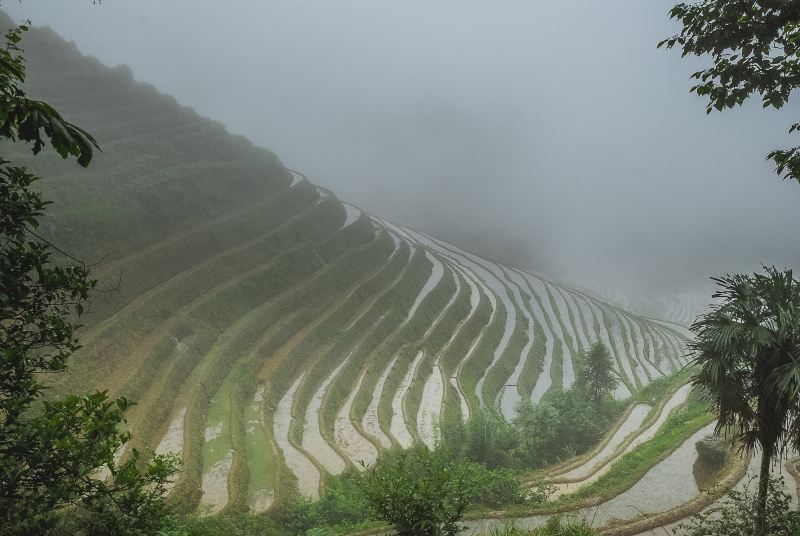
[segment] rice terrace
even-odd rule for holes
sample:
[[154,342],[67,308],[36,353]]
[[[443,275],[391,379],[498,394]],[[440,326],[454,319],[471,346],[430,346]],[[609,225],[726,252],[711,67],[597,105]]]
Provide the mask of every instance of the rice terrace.
[[[431,225],[406,224],[339,199],[323,174],[283,164],[281,158],[138,79],[127,66],[109,67],[48,27],[33,26],[22,34],[19,48],[25,56],[25,91],[89,133],[99,146],[85,170],[48,148],[35,155],[24,141],[3,141],[4,158],[47,179],[34,184],[52,204],[42,211],[35,236],[54,246],[53,260],[81,259],[97,284],[77,321],[79,346],[69,357],[68,370],[45,377],[44,399],[101,391],[136,403],[125,410],[119,433],[131,435],[102,465],[83,468],[84,483],[121,479],[117,466],[145,467],[149,455],[173,460],[177,471],[162,483],[167,525],[130,534],[389,534],[603,534],[607,535],[706,534],[686,523],[754,491],[763,468],[761,447],[740,452],[724,398],[716,406],[704,381],[702,333],[693,322],[726,297],[694,292],[626,292],[508,256],[469,241],[441,238]],[[454,473],[459,459],[485,484],[458,511],[458,528],[417,528],[405,533],[401,522],[376,514],[405,483],[428,469],[413,455]],[[773,522],[773,534],[796,517],[800,464],[791,425],[780,424],[781,447],[772,452],[769,509],[784,500],[787,517]],[[41,524],[54,534],[128,534],[92,522],[66,520]],[[381,465],[403,468],[383,482],[384,500],[374,500]],[[24,2],[2,17],[4,29],[13,27],[30,2]],[[27,525],[8,524],[10,534],[36,533]],[[785,410],[790,417],[798,408],[793,397]],[[92,12],[117,9],[105,1]],[[714,436],[719,422],[730,434]],[[78,501],[64,508],[94,508]],[[800,345],[798,329],[786,336]],[[708,527],[721,518],[711,512]]]

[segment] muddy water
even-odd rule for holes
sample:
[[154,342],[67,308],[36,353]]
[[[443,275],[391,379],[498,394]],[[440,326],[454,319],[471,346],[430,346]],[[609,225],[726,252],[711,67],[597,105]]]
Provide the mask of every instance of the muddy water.
[[161,440],[155,451],[156,454],[162,455],[172,453],[181,453],[183,446],[183,424],[186,411],[186,407],[176,412],[172,420],[166,433]]
[[[678,506],[695,497],[699,492],[693,476],[693,466],[697,456],[695,443],[713,431],[713,422],[694,434],[668,457],[648,471],[643,478],[627,491],[614,498],[593,508],[580,509],[569,515],[576,518],[589,520],[593,526],[603,526],[614,518],[624,520],[632,519],[642,514],[663,512]],[[504,526],[509,520],[479,520],[468,522],[465,534],[473,534]],[[521,528],[530,529],[543,525],[550,516],[540,515],[514,520],[515,524]]]
[[[531,401],[535,403],[539,402],[544,395],[550,388],[552,384],[551,370],[553,359],[554,338],[544,317],[544,313],[535,298],[529,294],[527,306],[534,316],[536,321],[542,330],[545,338],[545,353],[543,363],[543,369],[536,382],[531,394]],[[534,292],[532,281],[534,276],[521,273],[517,270],[511,269],[509,273],[512,279],[523,288],[527,288],[532,295]]]
[[294,397],[303,379],[304,374],[297,378],[285,395],[280,400],[273,416],[273,431],[276,443],[282,452],[287,466],[297,478],[299,491],[304,497],[315,499],[319,497],[320,473],[314,464],[301,452],[289,442],[289,429],[293,418],[291,414]]
[[444,394],[444,382],[440,367],[435,365],[431,374],[426,381],[423,390],[421,402],[417,416],[418,434],[423,443],[433,450],[439,438],[439,429],[438,425],[442,407]]
[[413,438],[406,425],[403,404],[406,394],[410,388],[418,365],[424,355],[422,351],[419,351],[414,361],[409,368],[392,400],[392,408],[393,412],[390,427],[390,431],[399,444],[404,448],[410,448],[413,444]]
[[360,469],[363,468],[361,462],[368,465],[372,464],[377,460],[378,454],[377,450],[371,442],[361,435],[352,423],[350,418],[350,414],[354,400],[361,387],[365,375],[362,373],[355,388],[351,392],[337,415],[334,426],[334,438],[338,446],[355,466]]
[[229,449],[224,458],[216,462],[204,472],[202,480],[202,495],[200,503],[200,509],[205,513],[214,514],[223,508],[228,502],[228,478],[232,464],[233,458],[233,451]]
[[663,408],[656,421],[646,430],[640,435],[636,437],[626,449],[623,454],[631,451],[635,448],[643,443],[652,439],[664,423],[668,418],[671,411],[686,401],[692,389],[692,385],[686,384],[678,389],[668,401]]
[[[678,389],[665,404],[655,422],[645,430],[635,437],[627,447],[619,454],[618,458],[631,451],[635,448],[643,443],[652,439],[667,419],[672,411],[674,409],[685,402],[691,390],[691,386],[687,384]],[[611,470],[614,460],[612,460],[602,466],[591,475],[578,482],[564,483],[558,484],[554,494],[554,498],[566,493],[571,493],[584,486],[597,480]],[[568,478],[581,478],[579,476]],[[621,439],[618,444],[622,443]],[[585,471],[585,474],[590,471]]]
[[646,475],[629,490],[605,503],[598,510],[598,514],[595,519],[597,525],[604,525],[613,518],[632,519],[643,513],[653,513],[666,511],[687,502],[699,493],[693,474],[693,467],[698,455],[695,445],[702,438],[712,433],[715,425],[712,423],[697,432],[692,436],[662,462],[653,467]]
[[370,403],[362,420],[362,426],[365,432],[377,440],[383,448],[391,448],[391,442],[388,436],[384,433],[379,424],[378,409],[385,383],[399,356],[395,356],[382,373],[375,385]]
[[251,512],[255,514],[260,514],[265,512],[272,506],[274,499],[274,494],[273,490],[261,489],[250,494],[249,501],[249,507]]
[[302,443],[303,449],[314,458],[329,472],[334,475],[339,474],[346,468],[346,463],[336,451],[331,447],[323,436],[320,429],[319,416],[323,398],[329,386],[346,363],[350,356],[334,369],[328,377],[319,385],[307,407],[304,421]]
[[626,419],[613,435],[606,446],[594,456],[578,467],[558,476],[558,478],[569,479],[581,479],[586,477],[596,468],[601,464],[609,462],[609,458],[628,436],[639,429],[652,408],[646,404],[637,404],[631,411]]
[[342,203],[345,209],[346,214],[345,220],[339,229],[339,231],[351,225],[358,220],[362,213],[361,210],[347,203]]
[[520,376],[528,361],[534,341],[534,328],[535,322],[521,291],[522,286],[514,281],[509,271],[503,270],[505,276],[520,310],[526,319],[527,323],[526,335],[527,341],[520,353],[520,357],[512,373],[499,394],[499,406],[502,414],[507,422],[512,422],[517,416],[517,408],[522,398],[518,385]]
[[444,267],[439,260],[426,251],[425,254],[428,259],[432,264],[432,269],[431,274],[418,295],[409,311],[404,323],[408,323],[413,317],[420,305],[427,296],[438,284],[444,274]]
[[[790,507],[795,511],[798,506],[797,483],[786,468],[785,462],[773,466],[772,473],[773,477],[782,476],[786,485],[785,491],[789,494],[791,498]],[[760,469],[760,454],[756,453],[751,460],[748,466],[745,477],[734,486],[734,489],[742,491],[747,487],[753,493],[757,484],[757,480]],[[665,534],[674,535],[685,535],[687,531],[679,526],[687,521],[683,520],[642,532],[636,536],[661,536]],[[796,453],[792,453],[790,457],[796,456]],[[718,500],[715,506],[721,502]]]

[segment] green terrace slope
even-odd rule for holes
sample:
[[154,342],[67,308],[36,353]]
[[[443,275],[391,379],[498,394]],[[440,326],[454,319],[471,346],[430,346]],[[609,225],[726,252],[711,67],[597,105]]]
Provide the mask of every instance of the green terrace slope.
[[182,473],[170,493],[190,508],[264,511],[283,493],[317,497],[327,475],[374,461],[380,449],[438,440],[438,424],[447,414],[467,420],[481,407],[511,420],[521,400],[539,401],[550,392],[570,387],[582,365],[582,351],[597,340],[610,348],[621,384],[614,396],[624,399],[654,380],[672,374],[684,365],[685,336],[678,326],[637,316],[587,292],[562,285],[547,277],[485,259],[423,233],[373,217],[288,170],[272,155],[133,79],[128,69],[104,67],[46,29],[30,31],[25,40],[31,93],[52,103],[69,119],[95,134],[103,149],[87,172],[50,154],[34,158],[22,147],[3,147],[7,155],[48,177],[40,185],[56,204],[48,212],[47,236],[68,252],[94,263],[101,287],[82,331],[82,348],[56,389],[104,389],[139,401],[128,419],[135,447],[182,454]]

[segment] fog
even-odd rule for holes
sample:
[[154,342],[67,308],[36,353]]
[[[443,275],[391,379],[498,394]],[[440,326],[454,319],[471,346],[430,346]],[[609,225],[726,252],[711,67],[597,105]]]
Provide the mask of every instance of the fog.
[[656,43],[678,29],[666,16],[672,0],[530,2],[310,0],[208,2],[195,0],[105,0],[98,6],[87,0],[26,0],[3,5],[14,18],[30,18],[35,25],[48,25],[106,64],[129,64],[136,76],[277,154],[285,164],[371,213],[429,232],[500,260],[606,286],[665,291],[691,290],[704,287],[710,274],[757,269],[761,263],[800,268],[797,232],[800,221],[800,185],[779,180],[763,157],[773,148],[800,144],[785,132],[799,116],[796,104],[779,111],[763,110],[758,102],[728,112],[705,115],[705,102],[689,92],[689,74],[704,62],[656,49]]

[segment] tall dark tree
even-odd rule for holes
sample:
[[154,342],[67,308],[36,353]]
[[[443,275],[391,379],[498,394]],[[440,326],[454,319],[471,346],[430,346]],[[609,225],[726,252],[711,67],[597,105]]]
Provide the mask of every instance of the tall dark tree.
[[[81,314],[90,291],[95,287],[86,266],[56,249],[38,234],[38,221],[49,203],[32,189],[38,177],[0,157],[0,534],[46,534],[64,508],[73,508],[74,515],[90,512],[79,531],[101,534],[151,534],[157,531],[167,510],[163,500],[164,484],[176,469],[172,458],[156,457],[147,461],[135,450],[121,466],[113,458],[131,436],[118,430],[130,402],[123,398],[110,399],[105,392],[47,400],[44,376],[66,371],[68,357],[79,347],[74,319]],[[25,75],[25,63],[18,45],[26,25],[7,32],[5,49],[0,49],[0,139],[31,143],[34,154],[41,152],[47,142],[65,159],[73,155],[81,166],[88,166],[97,142],[88,134],[65,120],[45,102],[29,99],[21,88]]]
[[617,386],[619,381],[616,374],[613,369],[613,362],[608,348],[601,342],[596,342],[587,350],[586,355],[585,368],[579,379],[582,386],[584,386],[591,394],[595,404],[599,404],[605,396],[613,391]]
[[[800,84],[800,2],[795,0],[705,0],[698,3],[680,3],[671,9],[670,16],[682,24],[681,32],[658,44],[667,48],[679,47],[684,55],[711,56],[713,63],[711,67],[695,72],[691,77],[698,82],[690,90],[708,99],[707,112],[736,107],[753,95],[760,96],[763,107],[782,108],[788,101],[791,94]],[[790,179],[800,181],[800,147],[773,150],[766,158],[774,162],[778,174]],[[800,122],[790,126],[789,132],[800,130]]]
[[748,455],[758,448],[761,455],[755,535],[767,535],[765,524],[770,464],[783,455],[787,446],[800,447],[800,283],[793,277],[791,269],[784,272],[769,267],[764,274],[736,275],[714,278],[719,287],[713,297],[721,301],[692,325],[697,338],[691,345],[699,371],[694,379],[694,384],[701,387],[718,416],[717,432],[726,432]]

